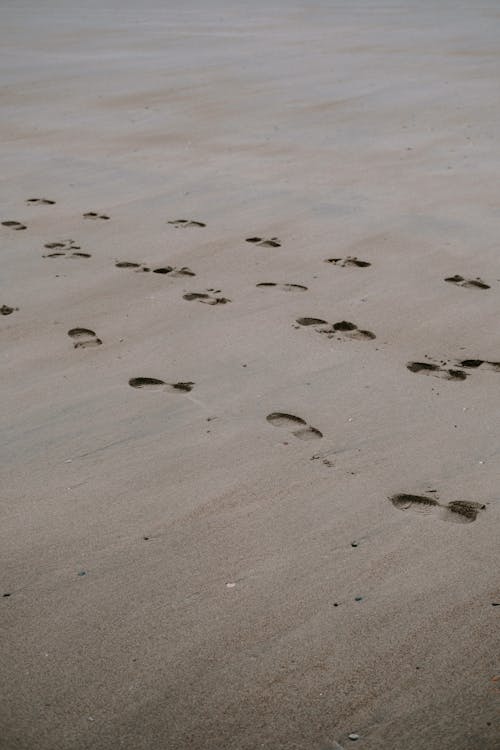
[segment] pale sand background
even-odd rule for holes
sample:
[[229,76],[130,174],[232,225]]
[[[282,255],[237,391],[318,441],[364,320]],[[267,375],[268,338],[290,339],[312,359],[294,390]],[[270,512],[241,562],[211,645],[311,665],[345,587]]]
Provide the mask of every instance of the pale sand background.
[[[44,2],[3,1],[2,6],[2,219],[26,221],[27,231],[0,230],[3,285],[0,302],[21,308],[0,320],[3,398],[1,567],[2,598],[2,749],[331,750],[357,731],[360,749],[490,750],[499,747],[500,685],[499,590],[500,374],[480,368],[460,383],[410,373],[404,365],[412,359],[474,357],[499,360],[500,273],[499,124],[500,6],[494,2],[201,2]],[[391,506],[387,496],[397,492],[423,493],[436,488],[441,501],[472,499],[488,505],[473,524],[456,524]],[[340,343],[291,324],[303,315],[352,321],[377,333],[376,341]],[[325,434],[322,440],[304,442],[265,421],[273,410],[298,414]],[[190,395],[133,390],[127,379],[143,375],[197,383]],[[115,259],[192,267],[193,280],[117,269]],[[44,243],[70,237],[92,255],[91,259],[42,258]],[[183,291],[217,287],[233,302],[213,307],[181,299]],[[95,349],[75,349],[66,332],[75,325],[93,328],[105,343]],[[490,282],[488,291],[458,288],[442,281],[456,273]],[[341,269],[322,261],[350,254],[373,263],[368,269]],[[304,283],[308,292],[288,293],[254,286],[263,281]],[[281,248],[258,247],[243,241],[250,235],[279,236]],[[174,229],[166,220],[191,217],[207,223],[206,229]],[[108,213],[108,222],[81,219],[89,209]],[[56,200],[56,206],[27,206],[30,196]],[[333,467],[311,457],[327,453]]]

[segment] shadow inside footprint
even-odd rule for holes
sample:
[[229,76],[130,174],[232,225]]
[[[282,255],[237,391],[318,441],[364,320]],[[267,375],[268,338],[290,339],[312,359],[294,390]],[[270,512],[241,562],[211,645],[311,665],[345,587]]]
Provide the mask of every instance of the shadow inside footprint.
[[85,348],[98,346],[102,344],[102,340],[97,337],[94,331],[90,329],[82,328],[77,328],[69,329],[68,336],[75,340],[74,348]]
[[120,268],[137,268],[141,267],[141,264],[136,262],[124,261],[119,261],[115,263],[115,267]]
[[319,439],[323,437],[323,434],[317,429],[307,424],[307,422],[301,418],[290,414],[277,412],[270,414],[266,417],[267,421],[275,427],[283,427],[289,429],[296,438],[303,440]]

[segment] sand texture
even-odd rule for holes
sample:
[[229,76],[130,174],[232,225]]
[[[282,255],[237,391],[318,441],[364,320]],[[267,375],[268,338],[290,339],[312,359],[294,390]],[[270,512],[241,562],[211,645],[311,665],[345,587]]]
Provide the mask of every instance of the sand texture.
[[2,385],[0,571],[0,750],[331,750],[354,746],[368,750],[497,750],[500,746],[500,6],[497,2],[329,0],[105,0],[5,0],[0,7],[1,71],[1,375]]

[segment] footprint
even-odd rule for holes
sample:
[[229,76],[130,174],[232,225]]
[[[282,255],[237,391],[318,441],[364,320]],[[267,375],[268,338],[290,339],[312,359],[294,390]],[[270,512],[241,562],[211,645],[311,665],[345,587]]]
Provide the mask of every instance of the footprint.
[[444,278],[444,281],[466,288],[490,289],[490,286],[484,282],[479,278],[468,280],[458,274],[451,277]]
[[328,338],[335,338],[338,340],[346,339],[365,340],[372,340],[377,337],[373,332],[363,329],[359,329],[357,325],[348,321],[341,321],[333,324],[329,324],[324,320],[316,318],[304,317],[296,319],[296,323],[301,326],[321,326],[315,329],[318,333],[325,334]]
[[269,239],[264,239],[260,237],[250,237],[245,240],[250,243],[257,244],[264,247],[281,247],[281,242],[277,237],[273,237]]
[[277,412],[270,414],[266,417],[267,421],[275,427],[283,427],[291,431],[294,436],[302,440],[320,439],[324,436],[319,430],[307,424],[306,421],[299,417],[289,414]]
[[485,509],[485,505],[477,502],[469,501],[453,501],[445,505],[439,503],[435,498],[426,496],[417,495],[402,493],[404,494],[397,494],[389,498],[394,507],[400,510],[410,510],[424,514],[432,514],[442,520],[459,523],[469,523],[475,521],[480,511]]
[[301,317],[295,321],[301,326],[308,327],[306,326],[329,325],[327,321],[318,318],[310,317]]
[[45,248],[54,251],[41,256],[45,258],[62,257],[64,256],[69,258],[74,257],[90,258],[92,254],[81,251],[81,246],[77,244],[71,239],[57,241],[44,244]]
[[307,287],[302,285],[290,283],[279,283],[267,282],[263,282],[256,285],[259,288],[269,288],[273,287],[282,291],[306,291]]
[[189,392],[194,388],[195,383],[191,381],[181,382],[170,384],[166,383],[166,382],[156,378],[142,377],[137,377],[129,379],[129,385],[134,388],[140,389],[157,390],[166,390],[180,392]]
[[426,374],[449,380],[464,381],[467,377],[467,373],[459,369],[447,367],[448,363],[443,361],[439,364],[432,362],[423,362],[413,361],[406,364],[407,369],[414,373]]
[[24,230],[28,227],[20,222],[11,220],[7,220],[1,222],[2,225],[17,231]]
[[11,314],[15,311],[19,311],[19,308],[15,307],[11,307],[7,305],[2,305],[0,308],[0,314],[6,316]]
[[[183,295],[183,299],[190,301],[198,301],[210,305],[225,304],[232,301],[227,298],[223,297],[218,297],[214,296],[221,291],[209,289],[206,294],[205,292],[188,292]],[[209,292],[213,292],[213,294],[208,293]]]
[[74,348],[83,348],[94,347],[102,344],[102,340],[97,337],[93,330],[82,328],[73,328],[68,331],[68,335],[75,340]]
[[136,268],[136,269],[141,267],[141,264],[136,262],[124,261],[119,261],[115,263],[115,266],[119,268]]
[[463,359],[465,360],[460,360],[456,363],[461,367],[469,369],[476,369],[484,365],[489,369],[498,372],[500,371],[500,362],[490,361],[478,359]]
[[55,201],[43,198],[29,198],[31,199],[27,199],[26,203],[28,204],[35,205],[54,205]]
[[162,274],[168,274],[172,277],[190,276],[191,277],[197,275],[187,267],[178,268],[174,267],[167,266],[153,269],[153,273]]
[[363,268],[371,266],[370,262],[360,260],[356,257],[349,256],[344,259],[340,258],[334,258],[326,259],[325,262],[336,265],[342,267],[346,267],[353,266]]
[[170,220],[166,223],[173,225],[177,228],[198,227],[206,227],[206,223],[194,220],[179,219],[177,220]]
[[83,218],[88,219],[94,219],[109,220],[110,218],[109,216],[104,214],[100,214],[96,212],[87,212],[83,214]]

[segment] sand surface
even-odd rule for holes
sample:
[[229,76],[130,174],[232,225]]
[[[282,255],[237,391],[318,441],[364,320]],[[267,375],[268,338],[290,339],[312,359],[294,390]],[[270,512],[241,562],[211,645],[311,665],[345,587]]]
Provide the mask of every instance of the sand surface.
[[[427,1],[159,0],[97,2],[4,0],[0,11],[2,50],[2,220],[27,227],[0,226],[3,305],[16,309],[0,318],[2,343],[1,750],[327,750],[354,745],[371,750],[492,750],[500,746],[500,587],[499,582],[500,460],[500,313],[500,6],[494,2]],[[164,382],[134,389],[131,378],[153,378]],[[301,326],[301,318],[325,322]],[[206,225],[167,223],[181,219]]]

